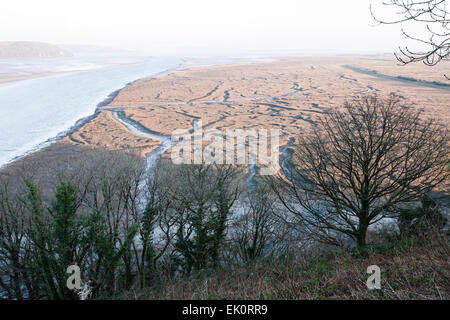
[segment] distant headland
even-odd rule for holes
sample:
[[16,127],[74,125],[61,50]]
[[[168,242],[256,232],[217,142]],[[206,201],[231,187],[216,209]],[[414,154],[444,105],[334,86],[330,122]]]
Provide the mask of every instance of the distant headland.
[[54,45],[46,43],[25,41],[16,41],[14,42],[0,42],[0,59],[17,59],[32,58],[30,59],[39,58],[51,58],[71,56],[72,54],[68,51],[60,48]]

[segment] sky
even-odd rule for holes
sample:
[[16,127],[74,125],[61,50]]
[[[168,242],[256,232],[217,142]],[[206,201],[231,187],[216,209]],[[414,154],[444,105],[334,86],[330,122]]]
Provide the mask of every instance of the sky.
[[380,14],[386,14],[385,8],[380,5],[381,0],[180,0],[19,0],[0,1],[0,41],[37,41],[58,44],[79,44],[94,45],[142,51],[152,54],[169,55],[196,54],[200,55],[286,53],[374,53],[395,51],[397,47],[405,42],[398,25],[384,26],[376,26],[370,14],[369,5],[373,4]]

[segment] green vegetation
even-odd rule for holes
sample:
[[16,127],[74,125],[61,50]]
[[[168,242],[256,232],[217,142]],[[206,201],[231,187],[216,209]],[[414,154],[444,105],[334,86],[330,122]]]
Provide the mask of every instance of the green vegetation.
[[[448,177],[446,135],[430,122],[423,126],[416,114],[392,104],[385,105],[370,98],[347,108],[347,113],[330,113],[325,129],[328,136],[315,131],[316,140],[300,145],[290,167],[285,179],[260,179],[256,190],[246,193],[244,168],[228,165],[174,165],[162,159],[154,170],[147,171],[145,161],[134,154],[85,149],[80,160],[63,161],[43,174],[41,167],[24,171],[23,179],[0,175],[0,296],[11,299],[78,299],[86,295],[92,299],[411,299],[450,299],[449,249],[448,236],[443,232],[444,218],[439,204],[428,195],[429,188]],[[69,290],[67,269],[71,264],[80,267],[82,283],[89,290],[82,292]],[[366,287],[367,267],[375,264],[381,268],[381,290],[370,290]],[[398,219],[383,228],[374,223],[387,217]],[[305,201],[312,199],[329,205],[320,207]],[[336,138],[330,144],[327,138]]]

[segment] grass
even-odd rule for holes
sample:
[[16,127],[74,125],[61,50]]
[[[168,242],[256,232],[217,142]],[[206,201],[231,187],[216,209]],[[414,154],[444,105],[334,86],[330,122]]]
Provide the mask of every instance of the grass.
[[[186,277],[161,277],[149,287],[142,290],[132,290],[114,298],[129,299],[254,299],[400,299],[450,299],[449,249],[447,239],[440,235],[431,241],[426,241],[414,238],[403,239],[392,236],[381,243],[369,246],[363,251],[358,250],[335,252],[325,252],[317,249],[307,252],[293,253],[281,258],[258,261],[252,265],[211,271],[205,271]],[[381,268],[381,290],[369,290],[366,285],[368,274],[366,273],[367,267],[375,264]]]

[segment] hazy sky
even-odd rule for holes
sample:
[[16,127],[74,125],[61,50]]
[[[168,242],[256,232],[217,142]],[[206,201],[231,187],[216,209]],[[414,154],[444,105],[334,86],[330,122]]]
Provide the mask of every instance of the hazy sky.
[[135,50],[145,50],[153,54],[191,54],[200,53],[227,54],[236,53],[326,51],[331,52],[393,52],[398,44],[405,43],[398,26],[383,26],[373,27],[374,22],[370,16],[369,3],[380,4],[381,0],[219,0],[78,0],[1,0],[0,5],[0,41],[26,40],[47,42],[59,44],[85,44],[107,46]]

